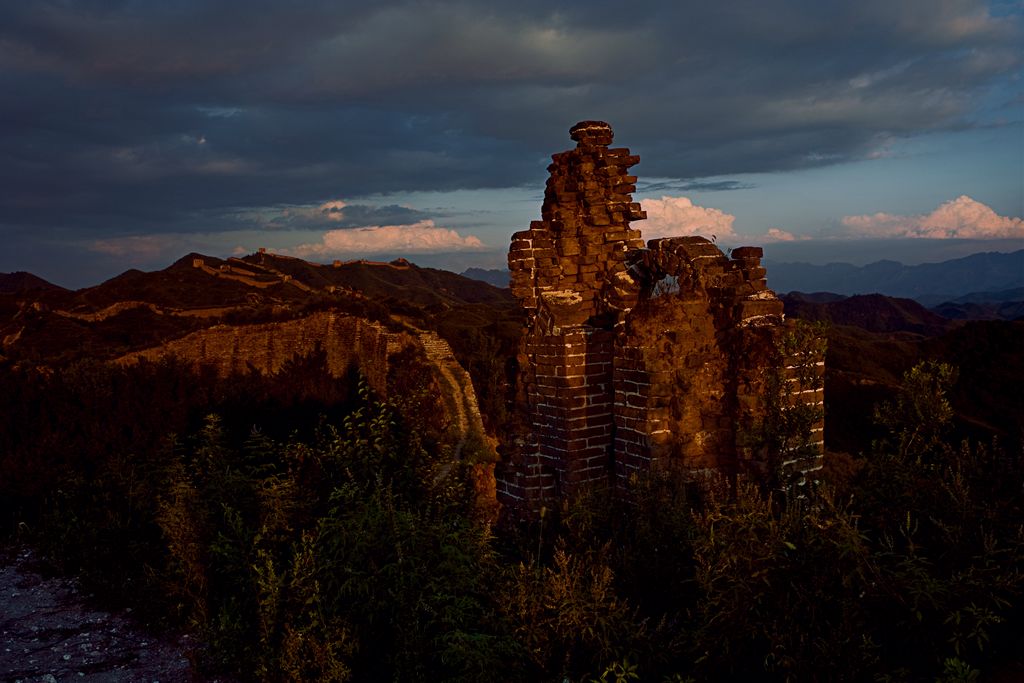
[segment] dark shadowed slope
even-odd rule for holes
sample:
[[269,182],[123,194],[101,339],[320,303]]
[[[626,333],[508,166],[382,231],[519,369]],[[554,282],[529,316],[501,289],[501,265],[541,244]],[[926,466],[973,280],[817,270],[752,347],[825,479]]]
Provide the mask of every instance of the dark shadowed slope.
[[63,288],[33,274],[22,271],[10,273],[0,273],[0,293],[17,293],[35,290],[52,291],[68,291]]
[[[218,324],[236,325],[284,321],[328,309],[393,326],[401,326],[405,320],[425,329],[441,330],[460,349],[470,353],[477,343],[468,331],[488,326],[513,314],[511,292],[446,271],[419,267],[405,260],[383,263],[360,261],[332,266],[262,252],[244,258],[219,259],[192,252],[159,272],[128,271],[96,286],[74,291],[59,289],[20,289],[0,296],[0,356],[15,360],[60,362],[82,357],[110,358],[157,345]],[[34,277],[26,274],[19,281],[32,283]],[[518,329],[514,321],[505,327]]]
[[922,359],[945,362],[958,368],[958,378],[949,396],[956,415],[957,437],[968,436],[987,440],[995,436],[1011,447],[1024,437],[1024,394],[1018,390],[1024,382],[1024,321],[947,321],[913,301],[874,295],[847,298],[827,303],[811,303],[790,295],[785,298],[787,316],[830,323],[826,363],[826,446],[832,451],[856,451],[875,438],[884,436],[873,418],[874,407],[882,401],[892,399],[904,373]]
[[877,294],[861,295],[820,302],[821,294],[815,295],[820,301],[808,301],[806,296],[794,293],[782,297],[787,315],[811,321],[826,321],[834,325],[849,325],[873,332],[887,333],[896,332],[910,332],[926,335],[939,334],[951,328],[951,322],[910,299],[894,298]]

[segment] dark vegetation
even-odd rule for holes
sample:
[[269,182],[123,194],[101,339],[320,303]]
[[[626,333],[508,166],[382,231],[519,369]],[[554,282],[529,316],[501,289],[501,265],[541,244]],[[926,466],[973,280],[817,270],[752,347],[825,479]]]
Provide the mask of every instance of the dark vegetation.
[[946,321],[913,301],[873,295],[837,298],[830,295],[785,295],[786,316],[827,323],[826,389],[826,444],[831,450],[852,453],[864,450],[871,441],[885,436],[871,416],[874,405],[891,397],[901,384],[903,374],[921,359],[941,361],[960,369],[948,392],[952,408],[950,440],[955,443],[961,440],[988,441],[994,437],[1011,448],[1017,448],[1024,437],[1024,394],[1016,389],[1024,380],[1024,321],[995,320]]
[[[820,484],[786,496],[771,482],[692,481],[666,470],[636,481],[631,501],[616,501],[598,488],[547,513],[532,527],[490,529],[478,520],[469,472],[452,461],[432,376],[416,353],[397,360],[388,379],[388,399],[373,395],[354,368],[347,377],[331,378],[320,353],[293,362],[274,376],[248,374],[225,379],[171,362],[122,367],[90,359],[8,357],[0,363],[0,528],[6,537],[40,545],[62,570],[77,573],[107,600],[129,602],[160,627],[194,629],[206,646],[197,656],[203,667],[249,680],[683,681],[688,680],[970,681],[1021,678],[1024,635],[1024,516],[1021,511],[1024,470],[1019,438],[1022,323],[970,323],[933,336],[906,330],[867,332],[832,314],[828,348],[826,468]],[[454,292],[410,307],[410,319],[441,331],[473,374],[492,429],[504,420],[519,321],[501,301],[470,301]],[[430,289],[444,280],[405,284]]]
[[540,525],[493,534],[473,518],[472,492],[458,471],[440,477],[446,463],[432,415],[413,392],[426,377],[406,372],[402,404],[379,401],[355,378],[329,381],[314,357],[276,378],[212,382],[168,363],[123,369],[84,363],[53,374],[5,371],[1,494],[5,532],[40,544],[63,569],[81,573],[93,589],[146,608],[151,618],[196,628],[207,645],[203,665],[250,678],[277,680],[591,680],[664,680],[934,680],[950,672],[1012,668],[1020,643],[1024,553],[1020,525],[1020,455],[989,445],[949,445],[946,431],[953,411],[944,397],[954,378],[948,365],[920,365],[906,375],[903,390],[877,414],[886,438],[855,458],[839,460],[822,485],[801,498],[786,499],[747,484],[731,499],[724,484],[695,488],[669,471],[637,482],[634,502],[611,502],[601,490],[547,514]]

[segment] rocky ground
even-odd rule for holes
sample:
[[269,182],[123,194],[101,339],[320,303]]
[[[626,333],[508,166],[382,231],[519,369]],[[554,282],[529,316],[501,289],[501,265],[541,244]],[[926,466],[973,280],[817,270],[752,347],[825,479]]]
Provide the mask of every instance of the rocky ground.
[[207,680],[194,673],[188,654],[192,648],[188,635],[173,639],[148,634],[132,617],[130,610],[112,613],[97,608],[71,578],[49,578],[40,572],[40,560],[32,550],[22,549],[0,553],[0,680],[9,683],[56,683],[66,681],[163,683]]

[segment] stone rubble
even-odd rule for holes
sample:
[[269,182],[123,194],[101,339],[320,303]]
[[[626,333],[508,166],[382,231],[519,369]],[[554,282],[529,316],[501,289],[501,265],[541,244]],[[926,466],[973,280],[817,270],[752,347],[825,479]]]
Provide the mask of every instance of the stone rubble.
[[85,683],[115,683],[125,682],[164,683],[207,680],[197,674],[190,663],[189,654],[193,647],[188,634],[172,639],[148,634],[130,615],[130,610],[113,613],[94,607],[73,579],[42,576],[36,568],[39,560],[30,549],[0,554],[0,680],[13,683],[81,681]]

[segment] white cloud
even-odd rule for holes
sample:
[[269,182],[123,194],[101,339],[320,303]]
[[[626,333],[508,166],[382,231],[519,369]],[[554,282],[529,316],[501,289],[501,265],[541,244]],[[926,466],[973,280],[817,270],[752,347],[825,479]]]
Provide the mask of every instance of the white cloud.
[[727,236],[734,236],[733,225],[736,217],[717,209],[694,205],[691,200],[685,197],[676,197],[664,196],[660,199],[642,199],[642,207],[647,213],[647,220],[634,226],[641,228],[645,239],[696,235],[721,238]]
[[464,237],[454,230],[436,226],[433,220],[426,219],[410,225],[393,225],[331,230],[323,234],[321,242],[300,245],[282,252],[303,258],[333,256],[343,256],[349,254],[397,253],[421,253],[444,252],[481,249],[485,246],[476,236],[470,235]]
[[267,211],[257,211],[247,215],[267,229],[279,229],[287,227],[314,228],[326,227],[333,223],[339,222],[345,218],[344,208],[348,205],[344,200],[330,200],[317,205],[294,205]]
[[346,202],[339,200],[334,200],[325,202],[318,207],[318,212],[329,220],[334,221],[340,221],[344,216],[342,209],[346,206]]
[[907,216],[885,213],[867,215],[847,216],[842,219],[843,226],[852,234],[865,237],[893,237],[947,239],[959,238],[970,239],[1024,238],[1024,220],[1017,217],[998,216],[989,206],[964,195],[946,202],[927,215]]
[[770,228],[764,236],[765,241],[784,242],[803,240],[807,238],[797,236],[790,232],[779,228]]

